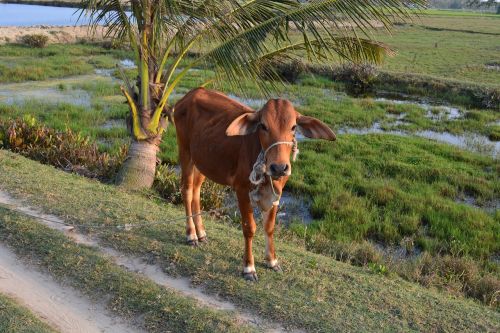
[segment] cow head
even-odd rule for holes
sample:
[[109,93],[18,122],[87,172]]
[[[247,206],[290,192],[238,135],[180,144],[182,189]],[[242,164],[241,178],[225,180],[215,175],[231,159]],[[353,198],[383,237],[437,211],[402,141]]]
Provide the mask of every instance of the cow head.
[[272,145],[278,142],[289,142],[293,141],[296,131],[300,130],[306,137],[318,139],[333,140],[337,139],[334,132],[325,124],[317,119],[302,115],[295,110],[291,102],[287,100],[277,99],[273,99],[268,101],[260,111],[245,113],[234,120],[227,128],[226,133],[229,136],[246,135],[257,132],[262,149],[265,151],[270,147],[266,155],[266,174],[276,180],[282,177],[287,177],[291,175],[291,168],[290,157],[292,149],[292,145],[286,144]]

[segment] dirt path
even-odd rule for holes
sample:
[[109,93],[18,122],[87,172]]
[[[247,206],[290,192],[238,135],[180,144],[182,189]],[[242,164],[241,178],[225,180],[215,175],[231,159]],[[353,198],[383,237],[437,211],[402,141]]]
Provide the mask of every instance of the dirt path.
[[158,284],[178,292],[187,297],[193,298],[201,305],[209,307],[218,310],[233,311],[238,320],[256,327],[259,331],[271,333],[278,332],[292,332],[289,330],[285,330],[283,326],[277,323],[271,323],[264,319],[251,313],[240,310],[232,303],[223,300],[216,296],[205,293],[203,289],[192,287],[189,279],[185,278],[174,278],[164,273],[160,266],[147,263],[141,258],[123,254],[111,248],[100,246],[97,240],[86,235],[81,234],[75,231],[72,227],[63,225],[64,221],[56,216],[42,213],[24,204],[22,201],[15,199],[5,192],[0,189],[0,204],[6,205],[10,208],[35,218],[48,227],[62,232],[77,243],[96,247],[104,254],[113,259],[115,263],[125,268],[130,271],[143,275]]
[[142,332],[139,330],[131,327],[121,319],[109,313],[103,305],[94,303],[74,289],[62,286],[56,282],[48,275],[37,271],[31,266],[18,259],[12,250],[0,243],[0,292],[12,297],[36,314],[44,321],[59,331],[66,333],[87,333],[100,332],[115,333]]

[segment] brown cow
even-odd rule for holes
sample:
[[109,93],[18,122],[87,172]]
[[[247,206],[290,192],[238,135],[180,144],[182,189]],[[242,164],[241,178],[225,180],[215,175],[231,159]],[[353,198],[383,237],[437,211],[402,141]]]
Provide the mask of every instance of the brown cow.
[[[252,251],[252,242],[256,229],[251,200],[251,190],[255,202],[263,212],[264,227],[266,235],[266,256],[267,266],[277,271],[281,270],[276,258],[273,240],[274,225],[282,190],[291,172],[290,157],[297,127],[306,137],[330,140],[336,140],[333,131],[320,121],[314,118],[300,115],[288,100],[272,99],[258,112],[218,92],[199,88],[191,91],[176,104],[174,115],[182,174],[182,192],[187,219],[186,232],[188,244],[196,246],[200,242],[207,242],[207,236],[200,214],[200,188],[206,176],[216,183],[232,187],[236,192],[242,219],[242,228],[245,239],[244,264],[243,274],[246,280],[257,280]],[[260,157],[262,161],[260,183],[255,191],[255,186],[249,179],[256,161]]]

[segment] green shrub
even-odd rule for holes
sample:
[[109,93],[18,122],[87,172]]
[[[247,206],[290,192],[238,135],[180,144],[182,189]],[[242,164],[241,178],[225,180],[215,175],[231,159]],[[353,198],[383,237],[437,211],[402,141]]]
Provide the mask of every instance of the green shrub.
[[344,82],[347,90],[350,94],[357,95],[364,95],[373,91],[378,74],[377,69],[373,65],[367,64],[347,63],[333,70],[332,74],[334,80]]
[[47,35],[41,34],[30,34],[28,35],[23,35],[21,39],[22,43],[28,46],[35,48],[44,48],[48,45],[49,38]]
[[305,63],[297,59],[289,61],[283,61],[275,60],[263,63],[261,67],[261,77],[265,79],[280,79],[286,82],[291,83],[295,83],[299,78],[302,74],[306,73],[307,67]]
[[0,146],[45,164],[49,164],[66,171],[73,172],[88,177],[108,181],[113,178],[126,155],[126,149],[122,148],[119,154],[113,157],[106,153],[99,152],[97,145],[90,142],[89,138],[83,136],[68,129],[64,131],[57,131],[39,124],[36,121],[33,117],[25,116],[23,119],[0,121]]

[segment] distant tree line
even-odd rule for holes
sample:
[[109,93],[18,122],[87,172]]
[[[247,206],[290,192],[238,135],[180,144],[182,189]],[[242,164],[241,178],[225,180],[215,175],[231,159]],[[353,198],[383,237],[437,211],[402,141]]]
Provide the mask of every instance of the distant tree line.
[[492,11],[496,11],[497,14],[500,14],[500,0],[430,0],[429,4],[431,8],[450,9],[464,9],[479,8],[483,10]]

